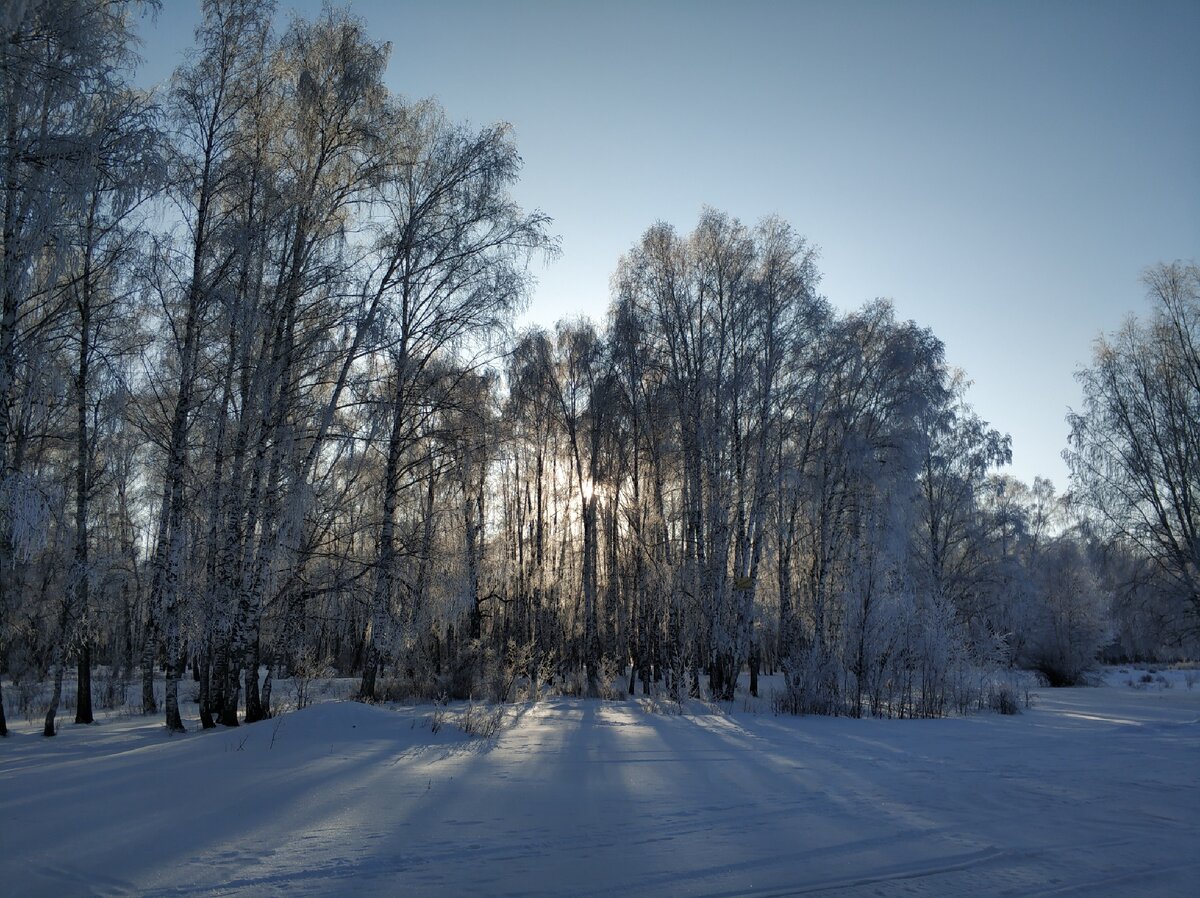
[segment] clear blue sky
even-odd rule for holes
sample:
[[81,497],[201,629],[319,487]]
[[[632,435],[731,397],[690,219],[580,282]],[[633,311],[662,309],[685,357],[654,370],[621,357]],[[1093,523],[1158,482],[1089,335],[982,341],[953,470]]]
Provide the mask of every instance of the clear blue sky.
[[[689,231],[705,203],[752,221],[777,212],[822,248],[823,292],[840,308],[851,309],[876,296],[892,298],[900,316],[930,327],[947,345],[948,358],[975,381],[970,397],[983,417],[1014,437],[1013,474],[1027,481],[1040,474],[1066,489],[1064,415],[1080,398],[1072,373],[1089,359],[1094,338],[1145,307],[1139,273],[1157,261],[1200,260],[1200,1],[940,3],[790,2],[551,2],[358,0],[351,5],[375,37],[393,43],[389,84],[408,98],[438,97],[452,117],[482,124],[511,121],[526,165],[517,198],[552,215],[565,253],[543,270],[527,318],[547,325],[568,314],[604,315],[616,261],[656,219]],[[156,23],[145,28],[143,81],[164,79],[190,41],[198,2],[166,0]],[[321,0],[280,0],[281,16],[318,13]]]

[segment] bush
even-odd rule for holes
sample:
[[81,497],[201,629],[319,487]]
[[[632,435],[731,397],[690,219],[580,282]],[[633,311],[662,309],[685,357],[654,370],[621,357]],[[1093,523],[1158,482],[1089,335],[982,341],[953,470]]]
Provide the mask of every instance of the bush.
[[436,734],[440,731],[445,722],[447,717],[446,698],[444,694],[434,700],[434,708],[427,720],[427,725],[432,734]]
[[994,712],[1005,715],[1013,715],[1021,713],[1020,698],[1017,691],[1010,683],[994,684],[988,691],[988,707]]
[[111,668],[105,667],[97,670],[97,674],[94,681],[94,692],[93,696],[96,707],[105,710],[114,710],[124,708],[128,700],[129,682]]
[[473,738],[491,739],[501,730],[505,717],[505,707],[501,705],[488,705],[471,701],[460,714],[458,721],[458,727],[467,735]]
[[478,643],[473,643],[464,647],[452,661],[448,675],[445,681],[445,690],[450,699],[457,700],[471,699],[475,693],[482,666]]
[[807,644],[783,662],[785,689],[772,694],[772,709],[776,714],[807,715],[834,715],[840,713],[842,705],[835,660],[812,644]]
[[333,676],[330,658],[318,658],[316,651],[311,646],[305,645],[297,654],[293,661],[291,670],[295,704],[297,711],[306,708],[311,702],[311,685],[315,679]]
[[1043,674],[1051,687],[1083,685],[1094,668],[1099,654],[1109,641],[1108,600],[1089,560],[1075,542],[1064,540],[1052,544],[1043,555],[1038,573],[1040,601],[1030,628],[1030,635],[1023,660],[1027,666]]
[[17,713],[31,723],[34,718],[43,716],[48,706],[48,701],[43,697],[41,684],[34,680],[26,679],[16,684],[17,706]]

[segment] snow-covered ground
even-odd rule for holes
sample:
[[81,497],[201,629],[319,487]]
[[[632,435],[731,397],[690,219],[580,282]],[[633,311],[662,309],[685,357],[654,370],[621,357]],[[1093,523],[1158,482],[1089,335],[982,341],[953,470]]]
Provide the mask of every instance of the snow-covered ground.
[[[663,714],[640,703],[558,699],[507,709],[503,728],[492,738],[470,737],[455,725],[466,709],[451,707],[441,728],[432,727],[432,707],[389,709],[332,701],[245,728],[209,731],[169,737],[158,721],[121,715],[87,728],[63,722],[57,739],[42,739],[36,722],[14,721],[12,738],[0,742],[0,893],[15,895],[791,895],[1189,895],[1200,882],[1200,684],[1193,673],[1111,669],[1103,687],[1036,692],[1033,707],[1017,717],[983,715],[932,722],[775,717],[766,709]],[[478,712],[472,730],[488,724]]]

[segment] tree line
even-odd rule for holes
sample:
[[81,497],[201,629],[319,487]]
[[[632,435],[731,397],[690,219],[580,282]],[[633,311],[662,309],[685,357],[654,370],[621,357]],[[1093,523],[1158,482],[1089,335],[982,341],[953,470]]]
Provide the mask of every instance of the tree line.
[[947,367],[941,341],[881,301],[841,314],[820,293],[817,248],[776,217],[752,226],[708,208],[688,234],[657,222],[618,260],[607,319],[515,331],[534,258],[558,252],[549,217],[512,199],[522,163],[508,126],[461,126],[433,101],[407,101],[384,86],[389,49],[343,10],[276,29],[272,6],[254,0],[206,0],[194,48],[159,95],[133,88],[135,2],[42,0],[0,13],[0,178],[0,666],[14,682],[52,680],[44,732],[53,735],[67,670],[74,670],[76,721],[91,722],[94,703],[140,682],[143,709],[182,731],[179,682],[192,678],[204,728],[270,717],[275,680],[329,673],[358,677],[360,698],[537,694],[543,687],[596,696],[614,687],[732,700],[740,673],[783,672],[778,707],[800,713],[939,716],[996,700],[995,670],[1032,665],[1055,681],[1074,682],[1102,648],[1132,656],[1179,650],[1197,617],[1196,456],[1196,268],[1163,267],[1151,275],[1159,316],[1104,343],[1083,379],[1087,403],[1071,420],[1075,490],[1067,503],[1042,479],[1029,487],[1001,474],[1010,442],[970,409],[964,375]]

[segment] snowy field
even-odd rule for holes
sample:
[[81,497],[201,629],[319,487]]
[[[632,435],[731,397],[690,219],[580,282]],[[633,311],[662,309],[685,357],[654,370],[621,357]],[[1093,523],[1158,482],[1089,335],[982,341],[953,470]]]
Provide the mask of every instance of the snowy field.
[[1200,688],[1194,672],[1163,671],[1159,678],[1130,668],[1110,671],[1102,687],[1036,692],[1033,707],[1015,718],[989,714],[930,722],[775,717],[765,704],[668,715],[640,703],[558,699],[510,708],[494,737],[471,736],[492,724],[486,713],[451,707],[438,728],[431,707],[396,709],[330,701],[249,727],[216,730],[169,737],[159,722],[121,714],[90,727],[73,726],[66,714],[57,739],[41,739],[37,722],[10,721],[14,734],[0,745],[0,890],[9,895],[793,895],[1189,895],[1200,882]]

